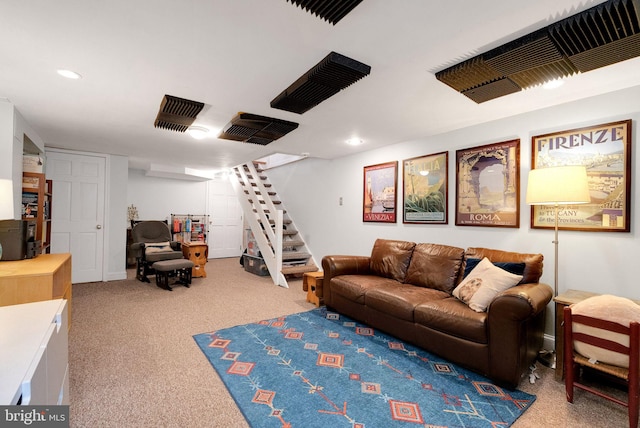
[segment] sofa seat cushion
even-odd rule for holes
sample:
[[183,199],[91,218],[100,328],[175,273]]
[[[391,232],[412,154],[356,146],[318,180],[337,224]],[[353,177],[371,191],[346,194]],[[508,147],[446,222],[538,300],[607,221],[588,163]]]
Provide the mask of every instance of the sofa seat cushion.
[[367,307],[405,321],[414,322],[414,308],[421,303],[434,300],[439,301],[448,298],[449,294],[439,290],[417,287],[413,285],[396,283],[386,285],[368,290],[365,297],[365,303]]
[[440,331],[447,334],[478,343],[488,343],[487,330],[486,326],[487,320],[487,312],[476,312],[472,310],[465,304],[454,297],[450,296],[443,300],[424,302],[415,307],[414,312],[415,323],[423,325],[432,329]]
[[341,275],[331,279],[331,293],[339,295],[348,300],[363,305],[365,304],[365,293],[372,289],[399,284],[398,282],[394,280],[373,275]]

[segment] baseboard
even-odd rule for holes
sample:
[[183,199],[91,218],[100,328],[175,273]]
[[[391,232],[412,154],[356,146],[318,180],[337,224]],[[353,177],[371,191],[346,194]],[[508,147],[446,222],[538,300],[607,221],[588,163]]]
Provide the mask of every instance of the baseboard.
[[127,279],[127,274],[126,270],[121,272],[113,272],[107,273],[105,280],[105,281],[109,281],[122,280]]
[[555,336],[544,334],[543,345],[543,349],[546,350],[555,350]]

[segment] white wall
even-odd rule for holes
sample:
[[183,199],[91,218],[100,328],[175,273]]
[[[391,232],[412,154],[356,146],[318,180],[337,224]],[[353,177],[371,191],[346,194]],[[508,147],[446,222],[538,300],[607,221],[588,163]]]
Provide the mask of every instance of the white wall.
[[146,176],[143,170],[129,169],[128,176],[128,193],[127,206],[134,205],[138,210],[140,220],[170,220],[171,214],[190,214],[201,215],[206,214],[207,204],[207,191],[206,182],[201,182]]
[[107,194],[107,199],[105,207],[106,214],[105,219],[105,229],[109,232],[105,237],[105,242],[108,256],[105,261],[106,270],[105,281],[126,279],[126,238],[127,218],[126,214],[128,169],[128,158],[124,156],[109,155],[107,158],[106,168],[107,172],[105,193]]
[[[326,254],[353,254],[368,255],[376,238],[384,238],[439,243],[462,247],[479,246],[522,252],[543,253],[545,262],[542,281],[553,286],[554,260],[553,231],[530,228],[530,208],[525,202],[527,174],[531,167],[531,137],[541,134],[626,119],[633,119],[631,222],[631,233],[559,231],[559,290],[578,289],[640,299],[640,289],[637,285],[635,260],[640,251],[637,219],[640,214],[640,192],[636,171],[640,154],[636,147],[640,114],[640,87],[492,122],[440,135],[403,143],[332,161],[310,159],[268,171],[269,178],[318,261]],[[403,225],[401,213],[395,223],[362,223],[363,166],[397,160],[401,171],[402,160],[449,150],[449,225]],[[455,226],[455,150],[510,140],[519,137],[521,146],[520,168],[520,228],[502,228]],[[547,331],[553,332],[552,311],[547,312]],[[339,197],[343,197],[343,206],[339,205]],[[399,176],[399,189],[403,186]]]

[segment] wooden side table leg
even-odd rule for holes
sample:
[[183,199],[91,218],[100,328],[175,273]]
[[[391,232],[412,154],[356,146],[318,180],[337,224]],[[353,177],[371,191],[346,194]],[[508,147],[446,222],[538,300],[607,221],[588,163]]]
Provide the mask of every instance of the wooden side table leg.
[[563,344],[564,340],[563,311],[566,305],[556,302],[555,307],[555,352],[556,356],[555,377],[556,381],[563,382],[564,372],[564,348]]

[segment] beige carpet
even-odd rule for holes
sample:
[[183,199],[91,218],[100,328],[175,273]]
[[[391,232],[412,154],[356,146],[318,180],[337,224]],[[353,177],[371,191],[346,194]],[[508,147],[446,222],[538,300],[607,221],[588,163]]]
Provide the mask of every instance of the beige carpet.
[[[135,280],[133,270],[129,271],[130,279],[105,283],[77,284],[73,286],[72,319],[69,348],[70,370],[71,427],[222,427],[227,428],[248,426],[226,389],[192,338],[194,334],[308,310],[315,306],[306,302],[300,280],[291,280],[289,290],[273,285],[269,277],[261,277],[245,272],[236,258],[211,260],[205,267],[209,278],[195,278],[191,288],[177,286],[170,292]],[[575,404],[566,403],[563,384],[556,382],[550,369],[539,366],[538,371],[542,377],[533,385],[524,379],[519,388],[537,396],[537,400],[513,426],[517,428],[528,427],[623,427],[627,425],[626,409],[580,391],[576,392]]]

